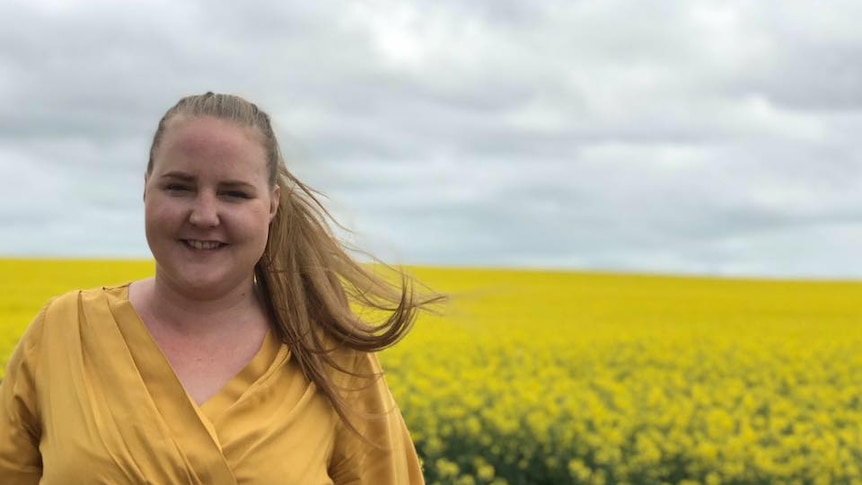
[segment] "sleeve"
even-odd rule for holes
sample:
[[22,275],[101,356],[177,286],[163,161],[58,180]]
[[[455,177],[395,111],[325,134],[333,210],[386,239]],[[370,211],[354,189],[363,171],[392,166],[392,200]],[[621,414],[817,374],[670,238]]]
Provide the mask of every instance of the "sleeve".
[[0,484],[12,485],[38,484],[42,474],[42,463],[39,447],[41,433],[35,383],[37,354],[45,313],[44,308],[30,326],[16,346],[7,365],[5,376],[0,384]]
[[386,383],[376,354],[362,352],[356,358],[356,370],[360,375],[375,374],[380,376],[375,379],[352,379],[361,382],[347,393],[348,417],[365,439],[359,436],[344,423],[339,422],[330,472],[334,485],[409,485],[424,484],[418,457],[406,425]]

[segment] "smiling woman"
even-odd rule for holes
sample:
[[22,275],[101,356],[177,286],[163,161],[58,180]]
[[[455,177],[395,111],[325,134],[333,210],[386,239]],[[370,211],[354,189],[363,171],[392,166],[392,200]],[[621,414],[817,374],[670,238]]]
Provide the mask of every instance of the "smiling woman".
[[[146,236],[156,262],[155,277],[118,286],[69,293],[52,300],[38,315],[11,357],[0,392],[0,480],[3,484],[130,483],[253,484],[294,483],[406,484],[423,483],[417,457],[400,413],[385,382],[375,352],[400,341],[420,310],[445,299],[441,294],[419,295],[403,272],[398,286],[358,265],[328,230],[328,214],[309,189],[286,169],[268,115],[253,104],[235,96],[209,93],[181,99],[160,121],[151,148],[144,189]],[[391,312],[383,324],[373,325],[360,319],[350,305]]]
[[180,116],[172,119],[154,155],[147,174],[144,194],[147,240],[157,262],[158,276],[175,291],[192,297],[207,298],[235,288],[250,288],[253,276],[251,269],[260,258],[266,246],[269,224],[277,213],[280,191],[279,186],[270,184],[261,136],[249,128],[238,126],[233,122],[211,117],[184,118]]

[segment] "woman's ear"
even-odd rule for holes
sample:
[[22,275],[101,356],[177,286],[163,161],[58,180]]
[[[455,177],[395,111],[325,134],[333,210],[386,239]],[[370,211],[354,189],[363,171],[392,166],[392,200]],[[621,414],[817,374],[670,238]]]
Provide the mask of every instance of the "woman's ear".
[[145,172],[144,177],[144,183],[142,196],[142,200],[146,200],[147,185],[149,176],[149,174]]

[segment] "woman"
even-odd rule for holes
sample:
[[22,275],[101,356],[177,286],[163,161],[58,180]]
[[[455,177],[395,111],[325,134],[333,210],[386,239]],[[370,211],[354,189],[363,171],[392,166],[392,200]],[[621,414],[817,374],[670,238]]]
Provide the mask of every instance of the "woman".
[[[405,276],[396,287],[354,262],[329,231],[325,221],[328,215],[309,190],[286,170],[269,117],[255,105],[235,96],[208,93],[181,99],[160,121],[151,147],[144,188],[146,235],[156,263],[155,277],[120,286],[68,293],[51,301],[36,318],[12,355],[0,393],[0,484],[331,484],[422,484],[419,462],[402,418],[381,375],[375,352],[395,343],[406,333],[418,310],[444,297],[417,297]],[[384,324],[373,326],[358,319],[350,304],[392,312]]]

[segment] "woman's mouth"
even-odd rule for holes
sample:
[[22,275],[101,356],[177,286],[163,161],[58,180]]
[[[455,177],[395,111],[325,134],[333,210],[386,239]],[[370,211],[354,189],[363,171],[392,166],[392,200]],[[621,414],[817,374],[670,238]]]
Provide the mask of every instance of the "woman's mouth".
[[193,249],[202,250],[212,250],[219,249],[227,244],[217,241],[207,241],[187,239],[183,239],[182,242],[188,247]]

